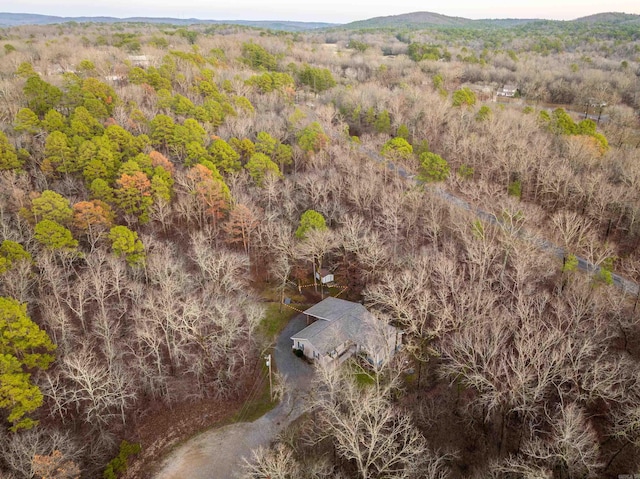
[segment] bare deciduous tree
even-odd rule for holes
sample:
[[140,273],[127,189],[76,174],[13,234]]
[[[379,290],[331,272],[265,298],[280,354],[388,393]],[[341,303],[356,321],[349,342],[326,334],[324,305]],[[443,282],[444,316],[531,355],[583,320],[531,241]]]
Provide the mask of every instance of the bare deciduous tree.
[[76,462],[83,452],[83,448],[73,440],[68,432],[40,427],[26,431],[22,431],[0,439],[0,447],[4,461],[19,478],[32,478],[36,471],[34,467],[33,460],[36,455],[47,456],[58,450],[65,460]]
[[67,459],[60,450],[54,450],[50,455],[34,455],[32,464],[33,466],[34,474],[42,479],[79,479],[81,472],[77,464],[72,461]]
[[126,419],[126,411],[136,398],[136,390],[131,376],[122,366],[109,368],[99,360],[95,353],[85,348],[74,354],[69,354],[63,358],[62,375],[69,384],[66,388],[66,401],[69,405],[69,409],[73,408],[88,424],[99,429],[105,426],[118,417],[124,423]]
[[549,418],[552,431],[545,437],[538,437],[526,443],[522,448],[523,455],[533,462],[546,467],[559,469],[560,473],[563,477],[596,477],[603,465],[599,459],[599,447],[597,434],[593,426],[582,409],[574,403],[560,405],[558,411]]
[[443,458],[430,452],[424,439],[412,423],[411,418],[397,409],[389,400],[395,385],[394,380],[386,384],[378,383],[378,387],[359,388],[352,379],[338,369],[319,368],[318,373],[318,387],[312,408],[317,410],[320,422],[316,439],[329,438],[334,441],[337,454],[353,463],[362,479],[389,477],[407,478],[414,477],[443,477],[445,473]]
[[191,257],[199,268],[201,285],[206,285],[215,292],[222,292],[231,293],[238,290],[242,287],[242,283],[237,280],[247,276],[249,263],[247,257],[240,254],[222,250],[213,249],[209,241],[203,233],[198,232],[192,235],[191,242],[192,250]]

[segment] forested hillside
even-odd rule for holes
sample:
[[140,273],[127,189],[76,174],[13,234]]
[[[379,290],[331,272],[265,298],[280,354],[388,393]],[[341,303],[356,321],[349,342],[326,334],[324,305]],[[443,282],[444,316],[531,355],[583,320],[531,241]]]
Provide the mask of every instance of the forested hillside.
[[0,27],[12,27],[24,25],[44,25],[68,23],[103,23],[107,24],[122,23],[151,24],[161,24],[175,26],[180,25],[185,26],[197,24],[222,25],[237,25],[285,31],[300,31],[330,27],[335,25],[324,22],[278,21],[234,20],[213,20],[190,18],[153,17],[135,17],[121,18],[104,16],[86,17],[65,17],[24,13],[14,13],[0,12]]
[[[640,465],[640,295],[628,295],[613,285],[612,272],[640,282],[640,32],[629,23],[539,23],[500,28],[446,28],[381,32],[334,30],[309,33],[278,33],[241,27],[71,24],[0,29],[0,413],[0,474],[6,478],[152,477],[154,463],[174,444],[216,421],[228,421],[251,395],[269,342],[265,323],[285,295],[307,304],[320,298],[300,288],[313,282],[314,268],[330,267],[346,298],[362,302],[381,320],[404,330],[403,351],[381,369],[362,369],[357,361],[336,372],[318,372],[313,411],[299,419],[271,449],[261,451],[246,477],[358,478],[596,478],[638,473]],[[562,259],[539,247],[543,239],[563,248]],[[598,271],[581,271],[579,257],[599,267]]]

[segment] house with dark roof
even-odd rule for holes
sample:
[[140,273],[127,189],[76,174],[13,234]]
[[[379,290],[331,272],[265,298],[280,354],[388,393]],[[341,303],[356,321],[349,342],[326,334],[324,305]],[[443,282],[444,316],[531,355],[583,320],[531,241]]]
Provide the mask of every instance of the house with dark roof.
[[399,347],[402,340],[402,332],[398,329],[377,318],[372,314],[361,304],[330,297],[304,311],[310,325],[291,337],[293,349],[301,350],[308,359],[324,364],[336,362],[340,363],[357,353],[362,353],[373,365],[380,365],[392,356]]

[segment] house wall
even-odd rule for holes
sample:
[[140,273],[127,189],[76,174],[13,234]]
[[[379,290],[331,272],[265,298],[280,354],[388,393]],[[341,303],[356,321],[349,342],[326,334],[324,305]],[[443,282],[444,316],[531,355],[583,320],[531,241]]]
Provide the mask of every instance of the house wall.
[[324,355],[317,359],[316,361],[324,366],[330,365],[335,363],[335,359],[328,355]]
[[323,365],[331,365],[338,366],[351,357],[355,354],[357,350],[357,346],[350,342],[345,342],[337,348],[333,354],[328,354],[320,357],[316,360]]
[[312,360],[318,359],[319,354],[313,346],[308,340],[301,340],[295,339],[292,348],[295,349],[302,349],[306,357]]
[[342,354],[348,349],[351,344],[348,340],[347,342],[345,342],[336,348],[335,352],[334,357],[338,357]]
[[374,364],[378,364],[382,361],[384,361],[393,356],[402,343],[402,332],[397,329],[397,333],[390,331],[385,340],[385,345],[374,351],[368,351],[359,344],[355,345],[349,341],[347,341],[338,346],[333,354],[323,354],[317,350],[312,343],[307,340],[301,339],[294,339],[292,349],[302,349],[304,354],[308,359],[319,362],[325,365],[332,362],[338,358],[353,345],[353,353],[365,351],[369,360]]
[[292,349],[301,349],[306,357],[312,360],[316,360],[323,359],[322,363],[330,362],[332,359],[337,358],[351,347],[351,342],[346,342],[337,347],[335,351],[330,354],[321,354],[314,346],[314,345],[307,340],[301,340],[295,339],[293,342]]
[[374,364],[379,364],[392,357],[402,344],[402,333],[399,329],[395,331],[390,331],[385,340],[385,345],[375,350],[369,351],[365,348],[360,347],[357,349],[365,351],[369,361]]
[[397,330],[397,333],[392,335],[388,339],[388,343],[389,347],[393,354],[399,349],[402,344],[402,342],[403,334],[401,330]]

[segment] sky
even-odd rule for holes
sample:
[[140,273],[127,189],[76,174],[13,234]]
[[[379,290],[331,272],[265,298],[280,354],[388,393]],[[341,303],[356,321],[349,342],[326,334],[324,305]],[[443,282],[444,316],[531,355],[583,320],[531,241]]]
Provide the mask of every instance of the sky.
[[606,2],[589,0],[517,0],[509,3],[502,0],[450,0],[446,2],[426,2],[422,0],[324,0],[315,1],[295,0],[225,0],[120,0],[98,1],[74,0],[0,0],[0,12],[33,13],[61,16],[104,16],[127,17],[136,16],[190,18],[221,20],[271,20],[316,21],[342,23],[375,17],[422,11],[475,19],[482,18],[538,18],[567,20],[602,12],[620,12],[640,14],[640,0],[611,0]]

